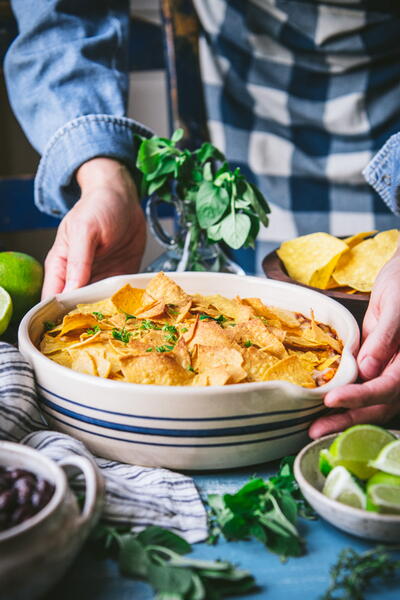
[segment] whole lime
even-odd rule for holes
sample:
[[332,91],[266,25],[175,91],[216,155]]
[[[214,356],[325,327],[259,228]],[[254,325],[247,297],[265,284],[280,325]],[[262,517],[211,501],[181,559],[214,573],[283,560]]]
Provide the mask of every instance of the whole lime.
[[43,278],[43,267],[36,259],[24,253],[9,251],[4,252],[0,252],[0,284],[10,295],[12,299],[13,309],[13,321],[18,321],[35,304],[39,301]]

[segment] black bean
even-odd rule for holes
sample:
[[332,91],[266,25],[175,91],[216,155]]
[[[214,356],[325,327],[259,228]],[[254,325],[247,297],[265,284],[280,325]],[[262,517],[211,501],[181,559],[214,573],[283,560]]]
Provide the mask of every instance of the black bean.
[[23,476],[16,480],[14,484],[14,488],[17,493],[17,500],[20,505],[22,505],[30,501],[31,496],[35,488],[35,481],[32,477]]
[[12,509],[16,505],[17,495],[16,491],[14,489],[10,489],[10,490],[3,491],[0,495],[0,511],[8,511]]
[[34,514],[32,508],[29,504],[25,504],[16,508],[11,515],[10,522],[11,525],[16,525],[22,522],[30,517]]

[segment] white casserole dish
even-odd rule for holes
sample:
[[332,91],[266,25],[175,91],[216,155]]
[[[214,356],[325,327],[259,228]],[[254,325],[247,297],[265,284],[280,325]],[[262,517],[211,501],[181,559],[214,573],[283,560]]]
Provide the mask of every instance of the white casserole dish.
[[324,412],[323,399],[328,390],[354,381],[358,373],[354,356],[360,343],[358,325],[350,312],[337,302],[317,292],[299,286],[261,278],[214,273],[185,272],[167,274],[188,292],[209,295],[217,293],[230,297],[259,297],[266,303],[309,315],[312,308],[317,319],[332,326],[344,343],[341,364],[334,378],[327,384],[315,389],[305,389],[285,381],[276,381],[207,387],[157,386],[117,382],[79,373],[59,365],[40,353],[36,347],[42,334],[44,321],[53,321],[75,307],[77,303],[94,302],[111,295],[127,282],[136,287],[145,287],[152,274],[129,275],[113,277],[40,303],[29,311],[23,319],[19,329],[19,349],[34,368],[43,412],[51,426],[81,440],[97,455],[125,462],[150,466],[163,466],[175,469],[211,469],[230,468],[265,462],[296,452],[307,442],[307,427]]

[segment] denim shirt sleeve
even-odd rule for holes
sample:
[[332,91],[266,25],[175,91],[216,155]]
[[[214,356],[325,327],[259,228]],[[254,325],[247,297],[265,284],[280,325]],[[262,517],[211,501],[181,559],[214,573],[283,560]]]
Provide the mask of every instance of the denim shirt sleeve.
[[12,0],[12,7],[19,26],[19,34],[10,47],[5,58],[5,74],[11,105],[29,140],[42,155],[35,182],[35,202],[43,212],[63,216],[79,197],[79,189],[74,176],[76,169],[86,161],[97,156],[116,158],[135,171],[135,133],[150,137],[151,130],[125,116],[128,86],[127,54],[128,50],[129,0],[80,0]]
[[391,211],[400,216],[400,132],[392,135],[376,155],[372,159],[362,172],[366,180],[380,195]]

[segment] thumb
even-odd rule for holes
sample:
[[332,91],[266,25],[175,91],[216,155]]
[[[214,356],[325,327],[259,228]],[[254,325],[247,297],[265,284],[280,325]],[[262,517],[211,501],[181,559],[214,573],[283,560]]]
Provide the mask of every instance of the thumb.
[[95,231],[91,228],[82,226],[78,229],[73,231],[68,242],[68,252],[66,270],[65,286],[64,291],[75,289],[81,287],[89,282],[91,275],[93,262],[97,245],[97,236]]
[[368,380],[377,377],[382,371],[398,349],[400,344],[399,335],[400,337],[400,313],[396,310],[393,304],[385,306],[385,310],[383,310],[380,317],[376,322],[375,327],[367,335],[358,355],[357,360],[361,377]]

